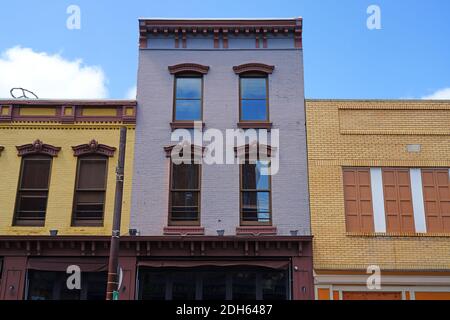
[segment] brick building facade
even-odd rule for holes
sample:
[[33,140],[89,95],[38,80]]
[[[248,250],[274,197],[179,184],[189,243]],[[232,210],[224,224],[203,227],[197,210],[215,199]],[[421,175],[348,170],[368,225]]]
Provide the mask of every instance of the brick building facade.
[[[316,297],[320,299],[376,299],[380,298],[401,299],[450,298],[450,262],[448,252],[450,248],[450,184],[449,180],[450,154],[449,135],[450,105],[449,101],[371,101],[307,100],[307,115],[309,175],[311,198],[311,218],[314,237],[314,262],[316,290]],[[374,269],[368,270],[369,266],[378,266],[381,270],[381,290],[368,290],[366,283]]]

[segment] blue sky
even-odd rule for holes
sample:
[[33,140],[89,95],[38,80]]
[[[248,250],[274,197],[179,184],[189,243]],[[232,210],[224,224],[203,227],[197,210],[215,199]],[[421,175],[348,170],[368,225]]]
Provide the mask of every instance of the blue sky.
[[[289,17],[302,16],[304,20],[304,53],[306,98],[422,98],[447,88],[450,100],[450,0],[340,0],[280,0],[276,1],[260,0],[196,1],[183,0],[147,1],[141,0],[113,1],[99,0],[57,0],[24,1],[2,1],[0,8],[0,65],[0,98],[9,98],[5,88],[25,84],[34,88],[33,81],[43,83],[48,80],[41,80],[39,75],[25,81],[27,70],[34,69],[34,65],[28,65],[7,50],[16,47],[32,49],[23,59],[34,54],[46,52],[51,58],[59,54],[60,64],[56,64],[42,76],[62,79],[55,84],[48,79],[51,90],[65,92],[64,75],[73,72],[76,79],[70,82],[71,86],[87,86],[94,90],[103,90],[102,97],[115,98],[124,98],[136,82],[138,43],[138,17],[176,17],[180,18],[225,17]],[[382,30],[369,30],[366,26],[368,5],[377,4],[381,9]],[[81,30],[70,30],[66,29],[67,7],[73,3],[81,8]],[[105,83],[103,88],[89,82],[88,78]],[[442,91],[439,97],[447,97],[446,91]],[[75,75],[80,70],[86,73],[82,76]],[[94,94],[87,89],[86,98]],[[82,63],[74,64],[75,59],[82,59]],[[69,91],[68,95],[84,94]]]

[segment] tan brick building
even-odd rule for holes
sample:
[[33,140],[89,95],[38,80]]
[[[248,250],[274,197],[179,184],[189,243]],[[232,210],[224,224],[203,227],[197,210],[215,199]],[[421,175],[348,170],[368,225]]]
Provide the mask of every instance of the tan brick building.
[[[314,236],[314,259],[316,294],[317,299],[383,299],[450,299],[450,101],[322,100],[308,100],[307,105],[308,150],[312,229]],[[366,280],[376,287],[376,277],[369,278],[377,268],[368,270],[369,266],[379,266],[381,273],[381,289],[370,290]]]

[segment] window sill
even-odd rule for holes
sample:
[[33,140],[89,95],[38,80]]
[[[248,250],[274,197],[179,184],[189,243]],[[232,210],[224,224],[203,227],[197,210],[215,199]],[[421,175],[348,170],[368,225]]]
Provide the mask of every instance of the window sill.
[[346,236],[353,237],[357,237],[378,238],[387,238],[391,237],[396,238],[402,237],[403,238],[411,237],[412,238],[427,238],[446,237],[450,237],[450,232],[446,233],[373,233],[353,232],[346,232]]
[[45,226],[45,222],[44,220],[40,221],[32,220],[22,220],[18,221],[15,221],[13,225],[13,227],[43,227]]
[[236,235],[245,235],[258,236],[262,236],[277,235],[277,228],[272,226],[242,226],[236,228]]
[[178,236],[199,235],[204,235],[204,227],[202,227],[198,226],[198,227],[194,226],[190,227],[191,226],[167,226],[169,227],[164,227],[163,231],[164,235],[173,236]]
[[238,128],[243,129],[265,129],[270,130],[272,127],[272,122],[267,122],[249,121],[242,121],[237,123]]
[[103,227],[103,221],[74,221],[71,226],[72,227]]
[[205,123],[201,121],[173,121],[175,122],[171,122],[170,125],[172,130],[181,129],[194,129],[196,123],[201,123],[202,130],[204,129],[205,125]]

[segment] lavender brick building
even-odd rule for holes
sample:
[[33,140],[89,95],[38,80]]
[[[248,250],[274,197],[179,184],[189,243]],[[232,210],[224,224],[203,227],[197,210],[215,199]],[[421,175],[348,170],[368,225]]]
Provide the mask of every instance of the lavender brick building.
[[[303,72],[302,19],[260,20],[169,20],[141,19],[137,97],[138,103],[131,225],[143,239],[160,239],[156,249],[144,257],[138,257],[137,299],[308,299],[313,297],[311,239],[309,213]],[[205,133],[210,129],[217,129],[225,135],[226,129],[242,129],[241,135],[249,130],[268,130],[269,142],[248,139],[242,146],[237,142],[234,156],[245,160],[254,148],[268,150],[270,155],[278,159],[279,171],[272,176],[262,175],[261,170],[275,161],[258,157],[255,163],[248,161],[243,164],[172,164],[174,141],[170,140],[173,131],[183,129],[193,132],[194,122]],[[205,156],[205,149],[192,141],[186,150],[193,150],[192,156],[201,159]],[[275,132],[279,133],[279,144],[273,145]]]

